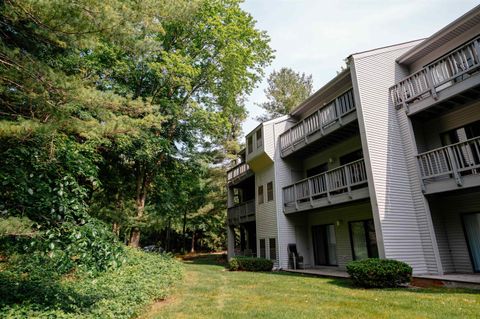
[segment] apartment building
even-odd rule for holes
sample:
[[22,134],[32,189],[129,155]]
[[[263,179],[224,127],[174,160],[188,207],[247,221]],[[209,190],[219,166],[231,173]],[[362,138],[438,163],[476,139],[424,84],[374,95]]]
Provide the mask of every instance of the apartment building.
[[229,204],[228,215],[229,255],[243,254],[273,259],[277,268],[290,268],[288,246],[294,243],[307,268],[326,267],[342,270],[349,261],[371,257],[399,259],[411,265],[415,274],[471,273],[480,271],[480,5],[437,32],[429,38],[353,54],[348,57],[349,66],[295,109],[289,115],[261,124],[246,136],[246,148],[239,161],[228,173]]

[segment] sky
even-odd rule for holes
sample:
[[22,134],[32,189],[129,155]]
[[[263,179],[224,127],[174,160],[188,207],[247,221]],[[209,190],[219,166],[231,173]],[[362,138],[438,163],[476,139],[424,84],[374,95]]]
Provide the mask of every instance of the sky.
[[314,92],[333,78],[345,63],[345,58],[354,53],[394,44],[428,37],[479,4],[479,0],[452,0],[448,1],[430,0],[380,0],[246,0],[242,5],[243,9],[251,14],[257,22],[256,28],[267,31],[271,39],[270,45],[275,51],[275,58],[270,67],[265,70],[265,78],[251,94],[246,104],[249,115],[243,126],[244,134],[251,132],[259,123],[253,119],[264,112],[257,105],[265,100],[266,77],[274,70],[287,67],[313,76]]

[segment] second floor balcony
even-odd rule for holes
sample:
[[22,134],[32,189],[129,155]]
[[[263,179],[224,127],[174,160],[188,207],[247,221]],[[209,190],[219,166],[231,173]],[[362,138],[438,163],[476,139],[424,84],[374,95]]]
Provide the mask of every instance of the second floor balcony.
[[281,156],[285,157],[309,145],[312,145],[326,135],[328,135],[340,128],[354,122],[357,118],[355,110],[355,104],[352,90],[350,90],[335,99],[335,100],[318,110],[290,128],[285,132],[280,135],[280,140]]
[[476,137],[471,139],[432,150],[418,155],[417,157],[422,183],[423,191],[428,194],[460,189],[476,186],[480,186],[480,137]]
[[478,71],[480,70],[480,37],[477,37],[412,74],[400,81],[389,89],[393,105],[398,108],[404,106],[409,113],[415,113],[441,101],[446,100],[456,95],[467,91],[471,88],[480,85],[480,76]]
[[238,204],[234,205],[235,206],[227,208],[227,220],[229,225],[238,225],[244,223],[255,221],[255,199]]
[[299,181],[293,184],[283,188],[283,202],[285,214],[308,210],[331,205],[344,203],[369,197],[367,177],[364,159],[361,159],[325,172]]
[[253,173],[250,169],[248,164],[243,162],[243,163],[238,164],[232,168],[227,171],[227,180],[228,184],[235,184],[244,180],[249,177],[253,175]]

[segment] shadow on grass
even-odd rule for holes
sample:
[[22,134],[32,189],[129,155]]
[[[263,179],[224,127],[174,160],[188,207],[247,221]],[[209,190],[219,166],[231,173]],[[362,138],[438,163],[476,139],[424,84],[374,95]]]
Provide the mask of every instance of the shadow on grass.
[[226,266],[227,264],[227,260],[225,255],[221,254],[198,254],[196,255],[188,255],[182,258],[183,262],[185,262],[191,264],[201,265],[222,266]]
[[345,278],[335,278],[327,276],[316,275],[310,274],[294,273],[282,271],[272,272],[270,274],[278,276],[298,277],[307,278],[316,278],[327,279],[326,283],[339,287],[348,289],[369,291],[388,292],[390,291],[399,292],[427,294],[471,294],[480,295],[480,289],[461,288],[441,287],[424,288],[420,287],[410,287],[388,288],[364,288],[356,286],[353,284],[352,280]]
[[71,288],[60,284],[58,280],[47,275],[41,276],[39,275],[31,276],[4,271],[0,273],[0,309],[5,309],[11,306],[25,304],[33,307],[41,311],[46,310],[60,310],[67,313],[73,313],[82,311],[94,305],[101,297],[97,295],[83,295],[76,292]]
[[[273,272],[266,272],[265,274],[282,277],[320,278],[327,279],[326,283],[328,284],[347,289],[373,291],[384,292],[393,291],[398,292],[398,291],[410,293],[433,294],[475,294],[480,295],[480,290],[475,289],[461,288],[438,287],[430,288],[411,287],[389,288],[382,288],[384,289],[375,288],[367,289],[355,286],[351,280],[346,278],[336,278],[311,274],[294,273],[283,271],[277,271]],[[193,264],[200,265],[207,265],[226,266],[227,262],[223,255],[215,254],[200,254],[202,255],[190,256],[183,261]]]

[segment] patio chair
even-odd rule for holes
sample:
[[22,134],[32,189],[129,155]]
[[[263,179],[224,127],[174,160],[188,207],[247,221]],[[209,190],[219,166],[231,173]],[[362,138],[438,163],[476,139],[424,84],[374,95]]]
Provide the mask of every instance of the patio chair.
[[289,267],[295,269],[300,268],[304,268],[303,258],[304,257],[299,255],[297,249],[296,244],[292,243],[291,243],[287,245],[289,260]]

